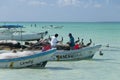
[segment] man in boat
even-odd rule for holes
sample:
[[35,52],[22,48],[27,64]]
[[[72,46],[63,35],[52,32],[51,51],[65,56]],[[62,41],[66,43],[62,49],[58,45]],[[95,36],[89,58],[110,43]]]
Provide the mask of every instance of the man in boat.
[[63,37],[61,41],[59,41],[57,40],[58,34],[56,34],[51,38],[50,39],[50,43],[52,48],[55,48],[58,42],[62,42],[63,41]]
[[72,49],[73,51],[75,44],[74,38],[71,33],[69,33],[69,37],[70,41],[66,43],[69,44],[71,50]]

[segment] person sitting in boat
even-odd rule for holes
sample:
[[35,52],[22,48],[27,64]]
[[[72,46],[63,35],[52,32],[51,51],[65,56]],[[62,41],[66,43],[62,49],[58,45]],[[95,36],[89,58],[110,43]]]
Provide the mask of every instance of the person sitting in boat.
[[74,49],[75,43],[74,38],[71,33],[69,33],[69,37],[70,41],[66,43],[69,44],[70,48],[70,49]]
[[51,38],[50,39],[50,43],[52,48],[55,48],[58,42],[59,42],[63,41],[63,37],[61,41],[59,41],[57,40],[58,34],[56,34]]

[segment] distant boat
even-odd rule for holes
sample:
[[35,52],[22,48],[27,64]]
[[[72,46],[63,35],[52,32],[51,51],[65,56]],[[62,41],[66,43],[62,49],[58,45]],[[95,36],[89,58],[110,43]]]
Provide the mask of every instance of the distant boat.
[[44,68],[47,63],[47,62],[55,52],[57,50],[55,49],[51,49],[43,52],[39,51],[25,51],[19,52],[21,51],[13,52],[5,50],[0,50],[0,68],[21,68],[28,67],[39,66],[40,68]]
[[64,27],[62,26],[58,26],[50,25],[48,26],[43,26],[42,29],[62,29]]
[[50,60],[53,61],[65,61],[78,60],[91,59],[98,50],[99,52],[99,50],[101,47],[101,45],[97,45],[95,46],[89,47],[85,47],[75,50],[57,50]]
[[[48,31],[41,32],[35,33],[24,33],[26,32],[21,29],[24,28],[23,26],[19,25],[2,25],[1,27],[0,25],[1,30],[0,28],[0,40],[11,40],[22,41],[26,41],[37,40],[44,37],[48,34]],[[17,28],[20,28],[20,30],[17,30]]]

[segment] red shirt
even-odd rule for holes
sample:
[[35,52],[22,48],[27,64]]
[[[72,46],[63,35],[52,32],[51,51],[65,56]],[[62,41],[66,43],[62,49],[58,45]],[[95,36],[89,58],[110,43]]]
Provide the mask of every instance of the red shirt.
[[80,49],[79,44],[75,44],[74,49],[79,49],[79,47]]

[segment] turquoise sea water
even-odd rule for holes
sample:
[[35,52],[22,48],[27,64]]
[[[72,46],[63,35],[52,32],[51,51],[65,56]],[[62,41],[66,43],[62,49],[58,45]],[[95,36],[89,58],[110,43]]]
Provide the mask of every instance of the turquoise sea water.
[[[20,79],[29,80],[72,80],[117,80],[119,79],[120,71],[120,47],[120,23],[118,22],[87,22],[63,22],[7,22],[5,23],[1,22],[0,25],[7,24],[19,24],[25,26],[23,27],[27,27],[23,29],[28,32],[39,32],[43,31],[48,30],[49,34],[45,37],[48,37],[49,35],[53,35],[56,33],[60,34],[59,35],[59,38],[58,38],[60,41],[62,36],[64,38],[64,42],[65,44],[68,40],[68,34],[71,32],[77,41],[78,36],[81,40],[83,38],[85,43],[89,42],[89,39],[92,39],[94,45],[95,44],[103,44],[102,51],[104,54],[105,55],[101,56],[100,57],[99,52],[96,53],[92,60],[73,61],[69,61],[65,62],[64,61],[60,62],[48,62],[48,63],[44,69],[34,68],[13,69],[0,69],[0,79],[3,80],[22,80]],[[50,25],[53,25],[53,27],[64,26],[61,28],[51,28]],[[105,47],[108,43],[110,47],[109,48]]]

